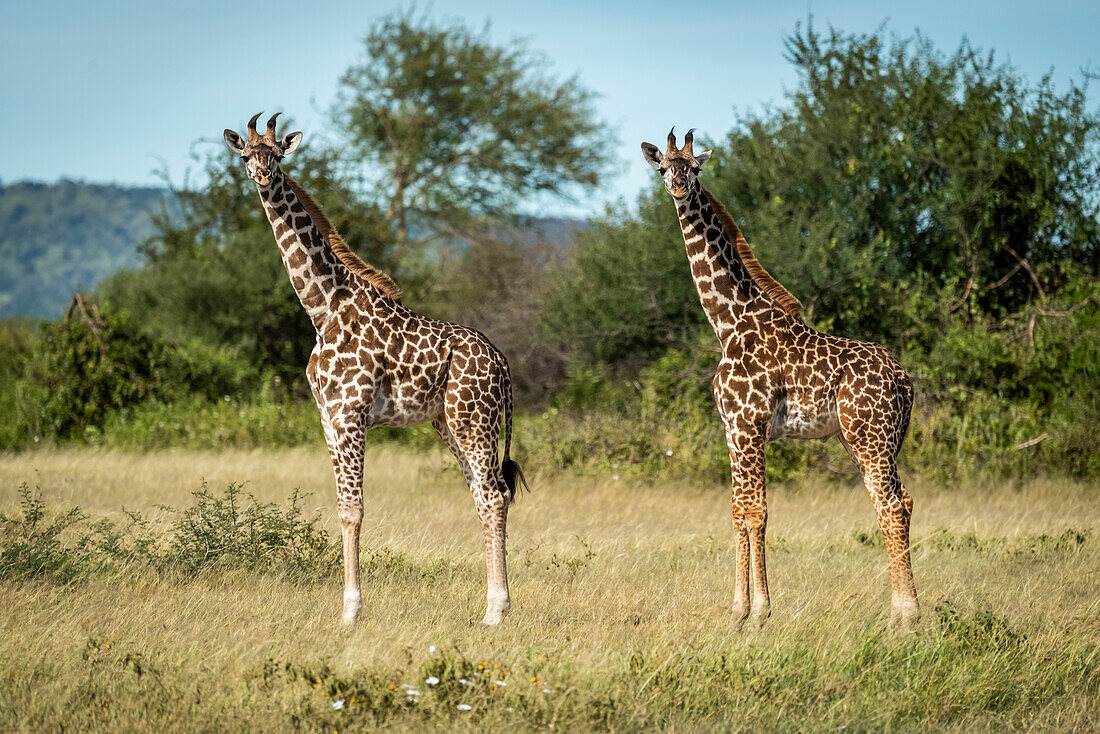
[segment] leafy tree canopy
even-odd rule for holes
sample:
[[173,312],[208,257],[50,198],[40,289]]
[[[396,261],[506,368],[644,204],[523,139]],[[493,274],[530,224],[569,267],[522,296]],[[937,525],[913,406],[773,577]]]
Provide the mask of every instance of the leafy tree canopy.
[[512,213],[518,201],[533,194],[567,195],[578,187],[595,186],[607,161],[608,141],[592,110],[592,94],[574,77],[561,82],[547,73],[547,61],[518,42],[504,48],[491,42],[486,29],[478,33],[461,24],[414,19],[411,10],[386,17],[371,27],[364,41],[364,57],[344,73],[334,115],[349,137],[364,170],[378,172],[373,182],[376,195],[402,244],[409,240],[408,214],[413,211],[437,233],[460,231],[471,216],[496,216]]
[[[1071,83],[1069,90],[1059,94],[1048,76],[1031,87],[1010,68],[962,43],[952,55],[941,54],[924,37],[888,40],[884,29],[869,35],[825,34],[800,25],[787,41],[788,55],[801,79],[781,107],[741,116],[702,173],[702,181],[738,218],[758,258],[805,304],[807,318],[822,329],[885,342],[894,348],[926,349],[947,321],[983,318],[992,323],[1051,298],[1077,271],[1094,277],[1100,267],[1100,154],[1100,117],[1086,108],[1085,88]],[[677,285],[689,277],[672,205],[654,179],[655,195],[642,195],[637,216],[608,219],[594,228],[604,244],[577,252],[572,266],[543,318],[550,333],[566,333],[587,359],[616,361],[641,349],[653,354],[680,342],[674,327],[699,306],[694,291]]]

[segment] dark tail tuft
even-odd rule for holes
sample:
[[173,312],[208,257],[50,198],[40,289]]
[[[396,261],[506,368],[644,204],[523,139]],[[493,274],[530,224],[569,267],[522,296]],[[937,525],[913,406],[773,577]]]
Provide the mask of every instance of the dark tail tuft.
[[497,357],[503,379],[502,386],[504,405],[503,415],[505,427],[505,436],[502,469],[503,477],[507,488],[509,505],[515,501],[517,492],[517,478],[525,490],[530,491],[522,471],[517,463],[510,458],[510,450],[512,434],[513,402],[510,373],[503,354],[498,353]]
[[504,479],[509,491],[509,503],[514,502],[517,494],[517,479],[525,490],[530,491],[528,485],[521,469],[517,463],[510,459],[505,459],[502,464],[502,471]]

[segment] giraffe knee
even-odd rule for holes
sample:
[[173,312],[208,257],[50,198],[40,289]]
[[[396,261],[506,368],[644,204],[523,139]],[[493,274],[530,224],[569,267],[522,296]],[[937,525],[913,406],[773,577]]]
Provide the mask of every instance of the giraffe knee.
[[754,502],[740,503],[735,500],[733,507],[733,519],[735,527],[739,530],[743,530],[754,529],[767,526],[767,507],[761,502]]
[[363,507],[360,499],[350,499],[338,501],[338,515],[343,526],[353,526],[361,524],[363,516]]

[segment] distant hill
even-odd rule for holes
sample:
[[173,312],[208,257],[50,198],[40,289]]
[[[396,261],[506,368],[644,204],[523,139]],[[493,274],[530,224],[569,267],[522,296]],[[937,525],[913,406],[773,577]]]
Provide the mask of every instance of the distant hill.
[[76,289],[92,289],[104,278],[122,268],[135,266],[139,260],[137,245],[154,232],[148,214],[168,196],[166,188],[126,187],[63,180],[54,184],[24,182],[0,186],[0,290],[0,318],[19,316],[60,318]]
[[[148,214],[166,202],[172,203],[167,189],[152,187],[127,187],[62,180],[53,184],[24,182],[0,186],[0,294],[0,319],[14,317],[61,318],[76,290],[92,290],[106,277],[123,268],[132,268],[141,264],[137,246],[154,233]],[[582,221],[559,218],[534,218],[521,221],[518,228],[521,240],[546,242],[564,249],[571,246],[574,234],[587,225]]]

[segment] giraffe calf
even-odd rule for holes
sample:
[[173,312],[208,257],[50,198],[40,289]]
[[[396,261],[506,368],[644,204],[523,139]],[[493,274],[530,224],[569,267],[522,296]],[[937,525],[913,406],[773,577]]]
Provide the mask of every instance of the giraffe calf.
[[911,381],[892,355],[881,345],[819,333],[802,321],[800,302],[764,270],[753,254],[733,218],[698,181],[699,171],[710,157],[710,150],[695,155],[690,130],[681,149],[670,131],[666,153],[649,143],[641,143],[644,159],[660,171],[666,189],[675,201],[693,279],[703,308],[724,352],[713,382],[713,392],[726,435],[732,474],[732,511],[736,542],[736,578],[733,607],[739,624],[751,615],[760,622],[770,614],[765,554],[767,511],[764,465],[766,444],[779,438],[824,439],[837,435],[861,470],[885,540],[892,588],[891,621],[915,619],[919,611],[910,558],[909,533],[913,502],[898,476],[896,459],[908,428],[913,398]]
[[[512,429],[512,386],[507,360],[484,335],[470,328],[429,318],[405,308],[393,279],[354,255],[313,199],[280,169],[279,162],[299,145],[303,134],[295,132],[276,140],[276,115],[269,118],[265,134],[256,132],[257,114],[249,121],[247,142],[229,128],[223,133],[227,146],[242,158],[270,223],[291,284],[316,329],[316,343],[305,372],[320,414],[336,481],[338,514],[341,522],[345,581],[342,622],[354,626],[361,609],[359,545],[363,513],[365,431],[378,426],[402,427],[430,422],[457,460],[471,492],[483,532],[487,567],[487,606],[483,624],[498,625],[510,609],[505,546],[507,512],[523,474],[509,455]],[[506,427],[502,461],[497,461],[501,422]]]

